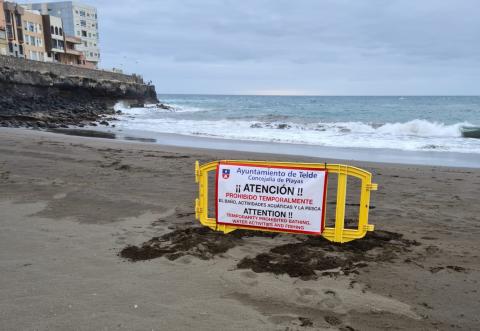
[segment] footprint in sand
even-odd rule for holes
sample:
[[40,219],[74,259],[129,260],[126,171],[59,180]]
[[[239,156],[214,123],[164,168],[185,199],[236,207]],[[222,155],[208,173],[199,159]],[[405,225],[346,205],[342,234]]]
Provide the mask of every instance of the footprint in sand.
[[318,298],[319,293],[315,290],[310,288],[297,288],[296,287],[295,292],[297,296],[296,301],[300,303],[305,304],[310,303]]
[[324,318],[324,319],[329,325],[336,326],[342,324],[342,320],[339,318],[333,315],[326,315]]
[[342,305],[343,302],[337,296],[336,292],[332,290],[325,290],[323,293],[325,297],[324,299],[320,300],[318,304],[324,308],[328,309],[332,309]]
[[277,325],[284,324],[290,324],[294,321],[298,320],[298,318],[297,316],[289,315],[273,315],[267,318],[272,323]]
[[246,246],[242,246],[238,249],[243,253],[245,253],[249,254],[254,252],[254,249],[251,247]]
[[187,255],[186,255],[182,257],[181,256],[178,260],[177,258],[177,262],[181,263],[187,265],[185,264],[190,264],[192,261],[192,257]]
[[257,286],[259,282],[255,279],[259,277],[258,276],[255,272],[251,271],[245,271],[239,274],[244,278],[240,281],[245,285],[253,287],[253,286]]
[[116,244],[123,245],[126,243],[126,239],[128,239],[124,236],[119,236],[121,237],[118,237],[115,241]]
[[342,301],[340,299],[336,298],[326,298],[322,300],[320,300],[318,304],[322,307],[326,309],[333,309],[341,305],[342,305]]
[[242,276],[247,278],[254,279],[258,278],[258,276],[255,272],[251,271],[245,271],[241,273]]
[[67,193],[57,193],[59,194],[55,194],[53,197],[54,200],[58,200],[63,199],[67,197]]

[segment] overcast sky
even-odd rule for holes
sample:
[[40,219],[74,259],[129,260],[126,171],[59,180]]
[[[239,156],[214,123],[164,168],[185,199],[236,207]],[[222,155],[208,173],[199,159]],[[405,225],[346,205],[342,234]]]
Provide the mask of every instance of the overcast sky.
[[480,94],[480,0],[215,0],[86,0],[85,2],[98,7],[102,58],[101,67],[121,67],[128,72],[136,72],[153,81],[159,93],[265,94],[356,95],[405,95]]

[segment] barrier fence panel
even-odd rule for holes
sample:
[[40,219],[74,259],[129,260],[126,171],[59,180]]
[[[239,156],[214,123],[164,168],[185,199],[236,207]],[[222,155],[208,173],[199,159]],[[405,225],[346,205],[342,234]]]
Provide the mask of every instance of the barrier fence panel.
[[[228,233],[237,229],[252,229],[275,232],[302,233],[320,235],[333,242],[343,243],[364,237],[368,231],[374,231],[374,225],[368,223],[368,216],[370,204],[370,192],[377,190],[377,185],[371,182],[372,174],[360,168],[339,164],[297,163],[256,161],[222,160],[200,165],[197,160],[195,167],[195,177],[199,187],[199,193],[195,203],[195,215],[202,225],[217,231]],[[239,207],[248,215],[240,215],[236,200],[223,200],[224,196],[252,198],[260,198],[269,201],[286,201],[294,204],[308,201],[312,207],[291,206],[290,212],[268,211],[260,209]],[[357,228],[345,228],[345,214],[347,190],[347,182],[349,175],[358,178],[361,182],[359,207]],[[303,176],[303,180],[287,179],[290,184],[284,184],[285,178],[276,180],[281,183],[272,183],[268,186],[264,185],[247,184],[240,179],[233,177],[238,175],[230,172],[235,169],[240,173],[251,173],[257,169],[263,169],[272,174],[280,173],[286,177],[298,178],[298,175]],[[326,199],[326,188],[328,184],[327,174],[338,174],[337,184],[335,218],[334,227],[324,226],[326,215],[325,203]],[[215,217],[209,217],[209,185],[215,185]],[[285,224],[267,222],[241,221],[239,217],[246,219],[281,221]],[[209,183],[209,173],[216,173],[216,183]],[[294,225],[287,224],[296,222],[307,225],[298,228],[303,230],[297,230]],[[253,195],[239,193],[243,190],[254,190]],[[282,198],[279,194],[289,194],[290,198]],[[219,211],[222,219],[218,220]],[[307,218],[311,221],[303,221]]]

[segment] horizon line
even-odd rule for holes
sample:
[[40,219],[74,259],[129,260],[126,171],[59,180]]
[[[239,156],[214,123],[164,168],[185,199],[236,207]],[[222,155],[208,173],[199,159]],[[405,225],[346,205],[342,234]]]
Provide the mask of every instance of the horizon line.
[[181,92],[177,93],[157,93],[157,95],[198,95],[221,96],[259,96],[292,97],[480,97],[480,94],[383,94],[327,94],[324,95],[320,94],[250,94],[228,93],[184,93]]

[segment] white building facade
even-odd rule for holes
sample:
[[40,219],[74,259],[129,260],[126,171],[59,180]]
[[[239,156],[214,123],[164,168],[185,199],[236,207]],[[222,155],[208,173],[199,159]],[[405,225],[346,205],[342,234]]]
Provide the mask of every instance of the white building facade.
[[92,64],[96,68],[100,59],[100,54],[97,11],[95,7],[72,1],[65,1],[63,2],[56,2],[42,3],[26,4],[22,6],[39,11],[43,14],[53,15],[61,18],[63,22],[63,28],[66,35],[74,36],[81,39],[82,43],[76,48],[83,53],[86,61]]

